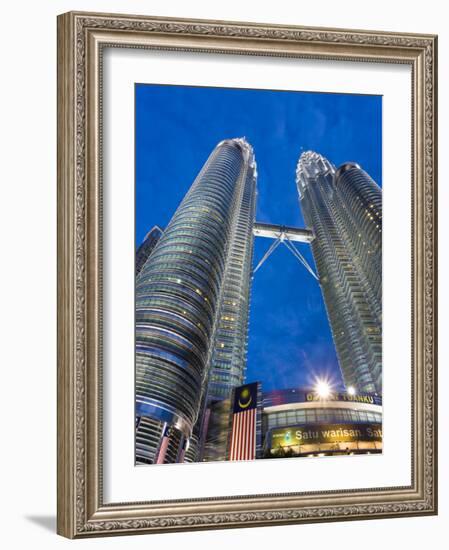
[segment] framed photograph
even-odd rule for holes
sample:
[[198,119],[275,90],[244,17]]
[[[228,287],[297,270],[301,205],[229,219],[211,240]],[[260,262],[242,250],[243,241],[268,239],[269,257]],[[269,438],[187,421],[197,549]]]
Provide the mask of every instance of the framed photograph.
[[95,536],[437,514],[436,275],[436,36],[73,12],[58,17],[58,534],[72,538]]

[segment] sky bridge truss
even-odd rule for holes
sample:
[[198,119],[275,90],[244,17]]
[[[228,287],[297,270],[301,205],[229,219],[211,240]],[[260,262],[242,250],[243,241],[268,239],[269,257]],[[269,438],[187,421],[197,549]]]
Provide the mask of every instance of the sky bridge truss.
[[294,244],[294,242],[306,243],[310,244],[314,238],[313,232],[307,229],[297,228],[293,227],[262,223],[259,222],[254,224],[253,232],[254,236],[273,239],[273,242],[256,266],[253,271],[253,275],[258,271],[265,262],[272,254],[280,244],[284,244],[293,255],[318,282],[319,279],[313,269]]

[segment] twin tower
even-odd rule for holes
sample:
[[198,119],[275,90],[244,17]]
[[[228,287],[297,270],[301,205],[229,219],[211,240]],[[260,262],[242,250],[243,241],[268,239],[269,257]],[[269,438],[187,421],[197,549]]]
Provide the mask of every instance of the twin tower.
[[[245,377],[257,188],[257,171],[253,149],[245,139],[228,139],[218,144],[201,170],[164,231],[156,228],[149,233],[137,253],[136,274],[136,415],[138,424],[136,440],[136,463],[184,462],[196,459],[204,415],[208,402],[229,398],[232,390],[243,383]],[[355,163],[344,164],[338,170],[325,158],[315,152],[305,152],[299,159],[296,178],[301,208],[306,225],[313,233],[312,250],[344,381],[358,391],[381,394],[382,262],[382,193],[378,185]]]

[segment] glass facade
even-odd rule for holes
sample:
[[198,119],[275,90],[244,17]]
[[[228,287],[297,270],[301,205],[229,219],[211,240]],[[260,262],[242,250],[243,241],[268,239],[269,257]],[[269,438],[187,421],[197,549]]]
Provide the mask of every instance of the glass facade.
[[142,269],[163,233],[161,229],[157,226],[154,226],[147,234],[142,242],[137,249],[136,254],[135,261],[136,277],[139,275]]
[[[218,393],[223,397],[227,386],[231,387],[244,376],[248,315],[249,292],[256,185],[256,169],[252,148],[243,138],[220,142],[212,153],[179,206],[136,280],[136,414],[138,421],[136,440],[136,462],[153,463],[185,460],[180,450],[186,448],[185,459],[194,460],[203,413],[209,396]],[[145,448],[145,460],[139,461],[139,449],[144,447],[139,434],[145,424],[145,440],[156,442]],[[170,445],[161,446],[162,433],[166,426],[170,427]],[[164,456],[159,456],[163,447]]]
[[326,423],[330,424],[339,423],[344,423],[371,422],[382,423],[382,414],[380,409],[378,412],[367,411],[363,411],[355,409],[331,408],[320,408],[317,406],[316,408],[304,409],[294,409],[290,410],[265,413],[263,419],[264,433],[271,428],[293,426],[299,424],[309,424]]
[[256,167],[252,150],[246,142],[239,142],[244,146],[245,154],[245,168],[240,175],[241,181],[241,196],[238,203],[238,208],[235,213],[233,230],[228,259],[225,271],[223,286],[213,348],[208,389],[207,401],[229,398],[233,388],[244,383],[246,365],[250,300],[252,262],[253,258],[253,228],[255,220],[256,198]]
[[343,377],[346,385],[355,387],[358,391],[382,394],[382,190],[356,163],[346,163],[337,170],[326,158],[310,150],[301,155],[297,168],[297,184],[303,216],[306,224],[313,232],[312,250]]

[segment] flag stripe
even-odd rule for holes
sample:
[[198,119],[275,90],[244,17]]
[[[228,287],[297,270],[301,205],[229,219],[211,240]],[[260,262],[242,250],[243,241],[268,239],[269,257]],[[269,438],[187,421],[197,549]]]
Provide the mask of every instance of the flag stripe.
[[236,443],[235,460],[238,460],[240,456],[241,433],[242,423],[242,419],[241,415],[237,415],[237,425],[236,436],[237,440]]
[[246,427],[245,431],[244,444],[244,459],[248,460],[249,458],[249,447],[248,447],[250,439],[251,427],[251,411],[249,411],[249,412],[245,417],[245,421]]
[[254,408],[247,411],[239,412],[233,415],[231,439],[230,447],[229,460],[254,460],[256,446],[255,442],[256,434],[256,414],[257,410]]
[[233,419],[233,423],[232,440],[231,455],[230,459],[233,461],[236,453],[236,446],[237,434],[236,434],[238,418],[234,414]]
[[232,460],[235,460],[235,456],[237,456],[237,448],[238,434],[238,430],[239,420],[237,416],[235,414],[234,419],[233,440],[232,456],[233,456]]
[[230,460],[233,460],[234,453],[235,437],[235,430],[236,420],[235,416],[233,416],[232,427],[231,437],[230,454]]
[[253,415],[251,410],[248,421],[249,420],[248,438],[247,441],[247,456],[249,460],[252,455],[252,446],[253,426]]
[[238,458],[240,459],[244,459],[243,454],[244,435],[246,414],[241,414],[239,415],[240,419],[239,440],[238,454]]

